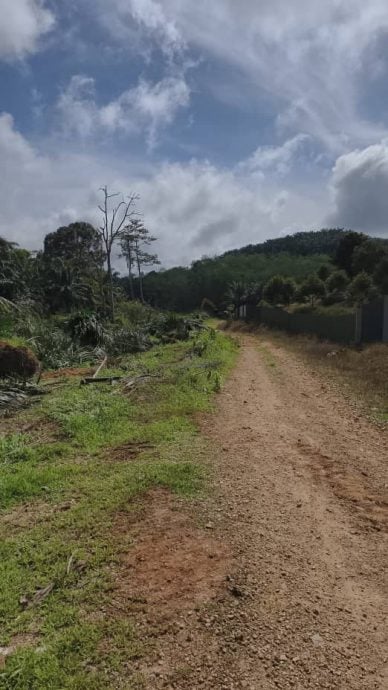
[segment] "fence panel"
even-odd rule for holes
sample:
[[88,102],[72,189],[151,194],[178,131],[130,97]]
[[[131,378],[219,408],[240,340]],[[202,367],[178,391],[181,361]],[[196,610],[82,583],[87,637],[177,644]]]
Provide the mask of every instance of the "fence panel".
[[362,305],[361,342],[374,342],[383,340],[384,303],[383,299]]
[[333,316],[310,313],[290,313],[283,309],[274,307],[261,306],[259,307],[251,308],[247,310],[247,320],[252,321],[295,333],[303,333],[314,334],[322,338],[341,343],[351,343],[355,341],[356,318],[355,313]]

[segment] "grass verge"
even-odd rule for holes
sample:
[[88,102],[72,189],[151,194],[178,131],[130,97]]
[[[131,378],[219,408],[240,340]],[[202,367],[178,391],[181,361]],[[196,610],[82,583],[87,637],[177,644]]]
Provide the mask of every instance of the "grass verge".
[[[18,690],[59,689],[142,688],[142,680],[131,673],[131,660],[144,654],[130,621],[109,616],[109,600],[112,587],[109,567],[123,548],[130,548],[131,535],[115,535],[112,526],[117,511],[131,509],[131,501],[152,487],[161,486],[184,496],[191,496],[203,488],[206,474],[205,444],[192,420],[193,413],[211,409],[212,398],[234,361],[236,346],[230,339],[211,331],[187,342],[159,347],[139,356],[127,358],[121,365],[128,375],[146,373],[155,376],[135,391],[127,391],[121,386],[80,386],[74,380],[49,395],[34,409],[21,414],[28,415],[30,430],[34,419],[39,427],[45,422],[58,429],[58,437],[43,445],[32,429],[28,434],[8,434],[0,439],[0,534],[0,646],[6,649],[0,657],[0,688]],[[138,444],[138,454],[124,452],[129,443],[132,449]],[[36,520],[43,508],[45,521]],[[15,429],[20,427],[20,418],[15,418]],[[26,510],[29,518],[26,528]]]

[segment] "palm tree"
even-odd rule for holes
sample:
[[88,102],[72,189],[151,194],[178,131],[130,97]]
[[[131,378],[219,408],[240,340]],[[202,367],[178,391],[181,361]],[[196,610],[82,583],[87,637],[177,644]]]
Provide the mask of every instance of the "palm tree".
[[245,302],[247,293],[247,287],[245,283],[237,281],[232,281],[228,286],[227,291],[225,297],[233,307],[234,313],[238,314],[239,307]]
[[50,263],[46,279],[46,288],[48,299],[51,303],[52,307],[61,311],[70,311],[86,305],[92,301],[92,291],[90,286],[82,278],[76,269],[62,259],[58,258]]

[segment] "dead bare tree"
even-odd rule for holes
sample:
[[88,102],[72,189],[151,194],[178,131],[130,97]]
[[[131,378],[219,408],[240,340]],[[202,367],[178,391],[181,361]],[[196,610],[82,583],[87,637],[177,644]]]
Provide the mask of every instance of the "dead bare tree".
[[120,196],[120,193],[115,193],[109,194],[107,185],[99,189],[103,194],[103,204],[98,206],[102,216],[102,222],[98,229],[100,234],[105,251],[107,268],[109,291],[109,305],[110,315],[113,321],[115,313],[114,297],[112,263],[112,250],[114,245],[123,235],[126,227],[130,221],[137,213],[135,207],[136,202],[139,197],[135,194],[131,194],[126,200],[122,199],[117,205],[112,204],[110,200]]

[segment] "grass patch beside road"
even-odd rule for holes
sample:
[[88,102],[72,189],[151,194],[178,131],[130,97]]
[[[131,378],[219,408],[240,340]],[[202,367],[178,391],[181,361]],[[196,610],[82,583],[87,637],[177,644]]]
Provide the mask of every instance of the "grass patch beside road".
[[[34,419],[41,426],[44,422],[58,429],[58,437],[44,444],[35,439],[33,429],[27,434],[8,433],[0,438],[0,534],[0,647],[6,647],[9,654],[0,673],[0,688],[22,690],[59,689],[142,688],[142,680],[131,675],[131,659],[141,656],[142,650],[130,621],[112,618],[106,613],[112,586],[108,569],[124,545],[130,547],[131,535],[113,535],[112,526],[116,513],[131,506],[131,500],[153,487],[162,486],[183,496],[191,496],[203,488],[206,475],[206,446],[192,419],[193,413],[210,409],[212,397],[234,361],[236,346],[230,339],[211,331],[187,342],[157,347],[149,352],[123,361],[122,366],[129,376],[144,373],[157,375],[135,390],[126,391],[121,384],[115,386],[97,385],[80,387],[75,380],[49,394],[39,405],[15,418],[15,430],[20,427],[20,417],[28,414],[29,428]],[[27,511],[31,517],[29,526],[17,518]],[[37,520],[44,504],[45,522]],[[126,456],[127,444],[138,451]],[[114,454],[121,447],[119,460]]]

